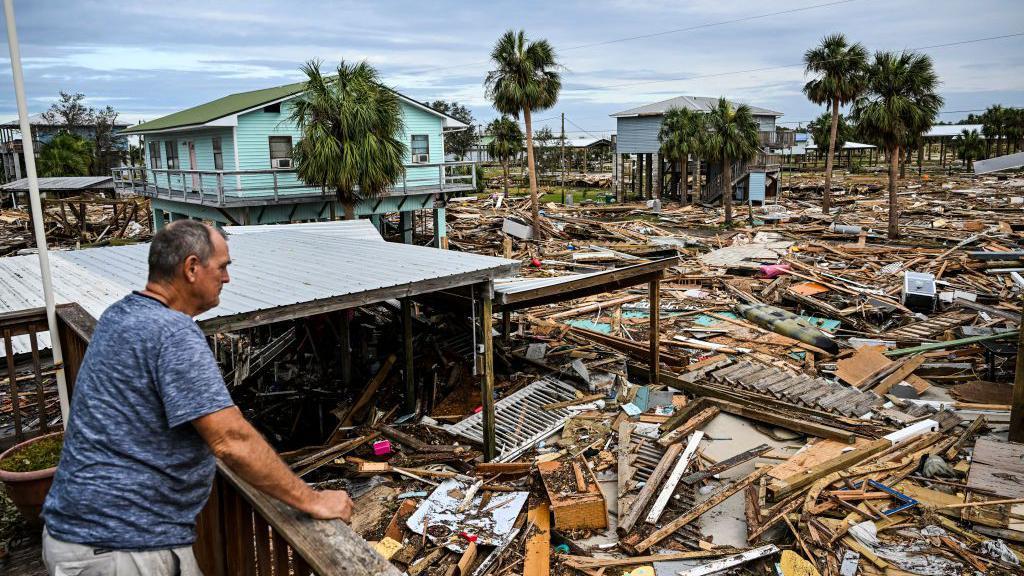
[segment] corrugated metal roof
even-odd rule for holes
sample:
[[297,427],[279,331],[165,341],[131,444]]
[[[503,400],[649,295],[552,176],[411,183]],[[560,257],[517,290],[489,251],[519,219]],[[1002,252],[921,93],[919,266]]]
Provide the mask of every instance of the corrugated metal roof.
[[[455,285],[466,285],[512,274],[520,266],[517,261],[433,248],[369,240],[358,240],[327,232],[317,232],[315,224],[305,230],[296,226],[267,226],[268,232],[234,234],[229,241],[232,264],[230,269],[231,281],[223,288],[220,305],[196,318],[200,323],[300,304],[349,297],[356,299],[375,290],[400,288],[406,296],[439,289],[422,285],[427,280],[449,280]],[[97,319],[106,308],[130,292],[145,287],[149,243],[126,246],[52,252],[50,258],[57,303],[77,302]],[[0,313],[43,306],[37,255],[0,258]],[[27,351],[28,339],[14,349]]]
[[[612,117],[646,116],[663,114],[672,108],[686,108],[700,112],[708,112],[716,106],[719,99],[715,97],[682,96],[669,99],[611,114]],[[784,113],[749,105],[753,115],[782,117]],[[740,103],[730,101],[734,106]]]
[[983,160],[973,161],[973,169],[976,174],[981,174],[1010,169],[1015,169],[1024,166],[1024,152],[1016,153]]
[[274,233],[284,230],[301,231],[320,235],[333,236],[355,240],[363,240],[384,241],[384,239],[370,220],[365,219],[324,222],[290,224],[226,226],[222,228],[228,235],[235,236],[244,234],[265,233]]
[[[51,177],[37,178],[40,191],[74,191],[95,188],[113,189],[113,176],[87,176],[85,177]],[[23,178],[0,186],[0,190],[11,191],[29,191],[28,178]]]
[[963,125],[934,125],[925,135],[926,138],[942,137],[951,137],[960,136],[963,130],[973,131],[977,131],[980,137],[984,138],[982,132],[983,124],[965,124]]

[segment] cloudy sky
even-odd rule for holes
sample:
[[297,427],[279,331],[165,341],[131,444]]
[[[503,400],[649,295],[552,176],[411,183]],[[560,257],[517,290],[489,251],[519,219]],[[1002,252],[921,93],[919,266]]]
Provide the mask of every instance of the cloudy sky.
[[[955,120],[993,103],[1024,107],[1024,2],[1017,0],[799,0],[770,3],[748,0],[608,0],[524,2],[486,1],[353,2],[244,0],[152,2],[145,0],[15,0],[30,112],[43,111],[61,90],[86,93],[92,106],[113,105],[127,121],[148,120],[232,93],[300,81],[299,64],[314,57],[331,62],[365,59],[378,68],[386,83],[413,98],[456,100],[470,106],[479,123],[495,118],[482,90],[492,43],[506,28],[524,28],[532,38],[546,38],[553,44],[564,67],[563,90],[557,106],[534,116],[557,131],[559,114],[565,112],[570,136],[603,135],[614,129],[613,112],[683,94],[728,97],[784,112],[783,123],[807,122],[822,111],[803,97],[802,53],[827,33],[842,32],[872,50],[918,49],[931,55],[942,80],[941,92],[947,102],[942,120]],[[0,58],[0,118],[16,117],[9,58]]]

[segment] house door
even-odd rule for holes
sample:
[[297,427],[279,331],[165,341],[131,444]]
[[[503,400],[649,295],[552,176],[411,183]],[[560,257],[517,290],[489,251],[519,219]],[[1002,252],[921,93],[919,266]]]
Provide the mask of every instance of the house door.
[[[197,170],[197,163],[195,146],[194,141],[188,141],[188,150],[189,154],[190,170]],[[192,174],[192,189],[199,192],[201,194],[199,175],[197,174]]]

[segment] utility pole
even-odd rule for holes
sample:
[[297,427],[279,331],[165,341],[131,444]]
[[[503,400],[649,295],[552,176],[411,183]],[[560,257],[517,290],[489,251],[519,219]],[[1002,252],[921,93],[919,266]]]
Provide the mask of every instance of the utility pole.
[[67,428],[69,417],[69,404],[62,353],[56,319],[55,304],[40,195],[36,171],[31,128],[28,115],[20,53],[14,16],[13,0],[4,0],[4,9],[16,100],[25,158],[26,174],[29,186],[29,196],[33,230],[38,254],[47,321],[57,382],[59,403],[63,427]]
[[565,159],[565,115],[563,111],[561,114],[561,149],[560,153],[561,169],[562,205],[564,205],[566,196],[565,181],[566,172]]

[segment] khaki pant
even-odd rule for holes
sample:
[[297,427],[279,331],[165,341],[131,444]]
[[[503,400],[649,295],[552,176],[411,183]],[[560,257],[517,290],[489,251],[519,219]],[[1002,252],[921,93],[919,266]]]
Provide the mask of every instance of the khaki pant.
[[51,536],[44,527],[43,536],[42,554],[49,576],[202,576],[191,547],[149,551],[116,551],[98,550],[89,546],[61,541]]

